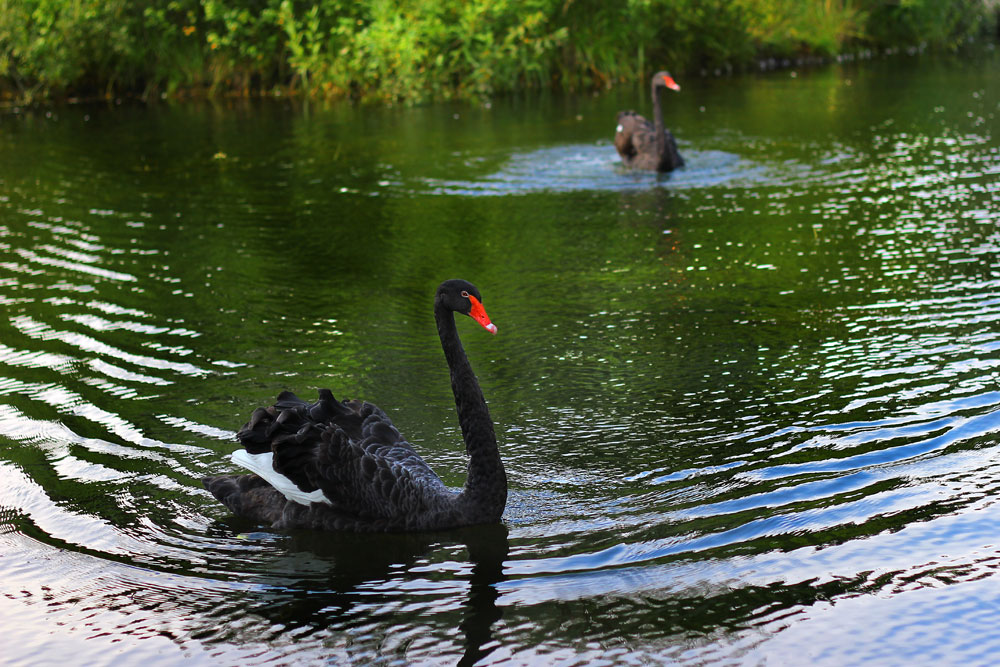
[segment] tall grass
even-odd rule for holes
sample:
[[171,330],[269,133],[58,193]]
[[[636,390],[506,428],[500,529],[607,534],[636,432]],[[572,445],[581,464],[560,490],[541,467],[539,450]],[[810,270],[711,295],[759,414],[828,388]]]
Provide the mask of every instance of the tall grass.
[[951,46],[980,28],[985,13],[984,0],[622,0],[614,4],[599,0],[225,0],[0,0],[0,84],[23,99],[45,96],[138,93],[148,95],[203,91],[210,93],[286,92],[403,101],[453,97],[485,97],[510,90],[554,86],[580,90],[641,78],[664,65],[677,74],[704,68],[739,67],[761,56],[832,55],[854,44]]

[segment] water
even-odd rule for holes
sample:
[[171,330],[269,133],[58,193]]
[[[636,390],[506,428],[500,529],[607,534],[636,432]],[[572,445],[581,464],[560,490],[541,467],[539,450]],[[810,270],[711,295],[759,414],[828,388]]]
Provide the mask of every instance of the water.
[[[666,110],[689,166],[668,177],[622,171],[610,142],[617,109],[649,106],[641,87],[600,96],[524,96],[479,109],[453,104],[407,109],[264,103],[88,105],[2,113],[0,125],[0,601],[4,660],[11,664],[236,663],[723,664],[993,664],[1000,650],[995,634],[1000,420],[1000,169],[998,55],[989,50],[960,57],[895,57],[862,65],[682,83]],[[493,338],[469,323],[460,330],[489,402],[512,486],[503,525],[432,534],[371,536],[276,532],[235,519],[200,487],[199,477],[231,470],[233,434],[253,408],[287,388],[309,397],[320,387],[379,403],[449,485],[462,485],[464,462],[446,374],[429,307],[434,287],[449,276],[473,280],[501,334]]]

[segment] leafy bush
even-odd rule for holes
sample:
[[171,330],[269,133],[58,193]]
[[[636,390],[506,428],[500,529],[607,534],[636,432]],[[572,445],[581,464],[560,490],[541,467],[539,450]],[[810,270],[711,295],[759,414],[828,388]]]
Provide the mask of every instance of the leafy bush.
[[834,54],[854,40],[885,46],[922,43],[949,47],[979,28],[985,10],[983,0],[625,0],[614,4],[599,0],[205,0],[0,0],[0,80],[24,99],[44,95],[178,92],[202,89],[243,93],[276,89],[301,90],[310,95],[349,96],[414,101],[432,97],[483,97],[524,87],[561,86],[578,90],[642,78],[663,65],[675,72],[742,65],[761,55]]

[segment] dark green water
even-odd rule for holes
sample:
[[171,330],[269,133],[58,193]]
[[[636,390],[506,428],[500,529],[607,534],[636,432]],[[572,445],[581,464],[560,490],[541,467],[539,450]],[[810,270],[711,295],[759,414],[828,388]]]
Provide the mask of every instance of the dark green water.
[[[991,50],[959,58],[899,56],[862,65],[686,82],[666,110],[689,166],[667,178],[623,172],[610,142],[618,108],[650,106],[643,91],[497,101],[489,109],[453,106],[374,109],[284,103],[80,106],[0,114],[0,607],[5,661],[14,664],[258,664],[457,664],[706,664],[994,664],[1000,652],[996,631],[1000,402],[1000,58]],[[412,536],[281,534],[235,520],[200,487],[201,476],[232,470],[233,434],[252,410],[286,388],[311,397],[319,387],[378,403],[449,485],[464,482],[463,448],[430,308],[434,287],[451,276],[475,281],[500,334],[493,338],[468,321],[460,331],[491,408],[512,488],[503,526]]]

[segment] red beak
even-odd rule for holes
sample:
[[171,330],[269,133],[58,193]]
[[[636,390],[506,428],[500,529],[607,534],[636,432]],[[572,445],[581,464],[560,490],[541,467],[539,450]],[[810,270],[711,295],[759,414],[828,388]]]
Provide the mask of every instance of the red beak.
[[489,332],[495,335],[497,332],[497,327],[491,323],[490,319],[480,301],[470,294],[469,299],[471,303],[471,307],[469,315]]
[[675,91],[680,91],[680,87],[671,76],[665,75],[663,78],[666,86],[671,89]]

